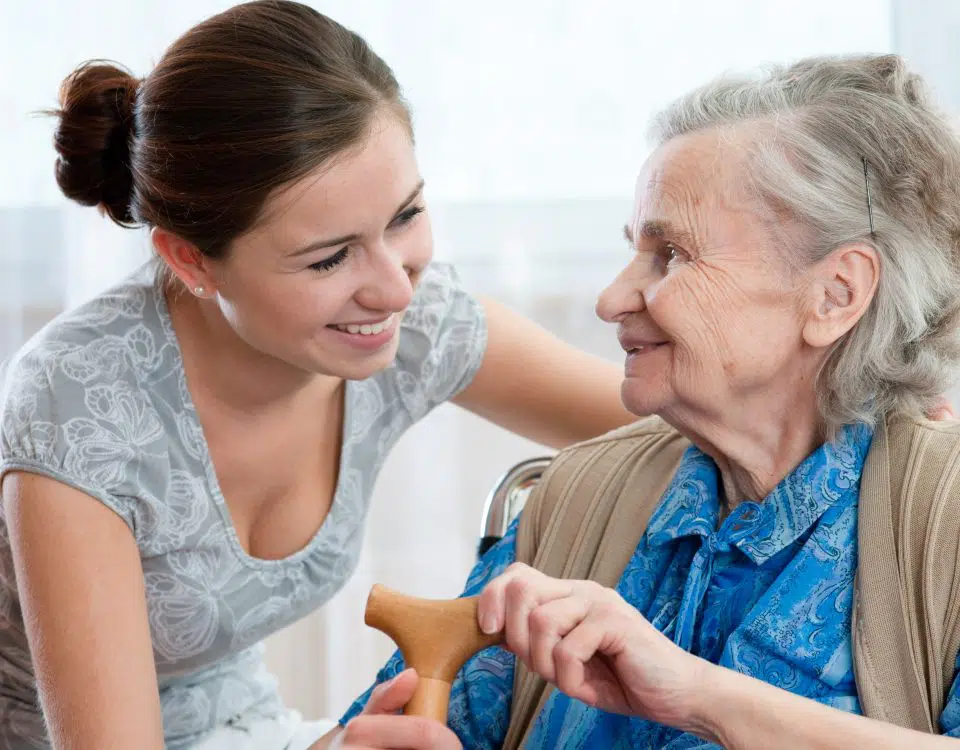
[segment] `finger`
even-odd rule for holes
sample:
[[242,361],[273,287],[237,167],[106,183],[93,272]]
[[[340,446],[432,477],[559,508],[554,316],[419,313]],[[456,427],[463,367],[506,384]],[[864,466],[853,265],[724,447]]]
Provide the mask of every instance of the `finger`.
[[346,747],[393,748],[408,750],[460,750],[461,746],[456,736],[449,728],[437,721],[422,717],[384,714],[374,715],[361,714],[348,723],[342,735],[342,745]]
[[605,627],[588,617],[567,634],[555,647],[552,654],[554,662],[555,678],[554,682],[561,691],[573,697],[578,697],[583,693],[585,682],[585,666],[596,654],[605,636]]
[[586,617],[590,609],[590,600],[583,595],[575,595],[549,601],[537,607],[530,613],[529,622],[530,643],[529,648],[530,668],[550,682],[554,682],[556,675],[554,651],[560,641]]
[[485,586],[478,599],[478,622],[482,631],[487,634],[497,633],[503,630],[505,622],[504,612],[506,587],[518,576],[527,575],[532,569],[527,565],[520,563],[513,563],[503,573],[492,580]]
[[553,600],[570,596],[574,590],[571,582],[550,578],[534,570],[529,570],[525,574],[514,577],[505,587],[504,624],[505,640],[508,648],[526,664],[530,667],[529,646],[529,615],[535,608]]
[[364,714],[374,714],[393,713],[403,708],[412,698],[418,683],[418,676],[414,669],[408,668],[387,682],[382,684],[375,688],[363,711]]

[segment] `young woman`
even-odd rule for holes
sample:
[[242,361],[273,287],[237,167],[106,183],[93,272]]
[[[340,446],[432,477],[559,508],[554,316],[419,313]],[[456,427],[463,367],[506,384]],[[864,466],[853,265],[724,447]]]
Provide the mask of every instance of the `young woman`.
[[391,71],[358,36],[306,6],[284,0],[261,0],[232,8],[186,32],[143,81],[107,63],[81,65],[63,84],[56,139],[58,184],[69,198],[99,208],[119,225],[149,227],[158,261],[87,304],[64,314],[26,345],[5,369],[2,402],[0,557],[0,746],[84,750],[194,748],[225,732],[256,739],[258,750],[305,748],[320,734],[283,707],[258,645],[267,636],[321,606],[342,586],[357,561],[370,491],[386,454],[406,428],[448,399],[525,436],[560,447],[630,421],[619,400],[619,369],[576,351],[502,307],[466,294],[450,267],[431,263],[432,240],[407,111]]

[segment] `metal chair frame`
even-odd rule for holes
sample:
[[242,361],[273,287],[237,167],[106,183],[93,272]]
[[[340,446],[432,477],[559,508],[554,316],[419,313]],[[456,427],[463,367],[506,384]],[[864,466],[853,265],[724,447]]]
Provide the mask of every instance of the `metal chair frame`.
[[477,558],[481,557],[505,535],[510,525],[523,509],[531,492],[550,463],[552,457],[542,456],[525,460],[515,465],[500,477],[486,499],[482,519],[480,537],[477,550]]

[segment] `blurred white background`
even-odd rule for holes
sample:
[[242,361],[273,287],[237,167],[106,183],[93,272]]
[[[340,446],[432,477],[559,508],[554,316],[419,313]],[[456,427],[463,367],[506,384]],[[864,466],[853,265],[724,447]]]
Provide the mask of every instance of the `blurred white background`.
[[[648,149],[644,137],[648,118],[671,98],[721,72],[821,53],[900,51],[937,86],[945,107],[960,110],[960,67],[952,40],[960,29],[960,3],[949,0],[488,0],[480,5],[434,0],[311,0],[313,6],[363,34],[394,69],[413,108],[420,156],[436,231],[438,257],[456,262],[470,288],[495,295],[534,317],[562,337],[605,356],[618,356],[614,334],[593,318],[594,297],[628,257],[619,231],[629,211],[634,177]],[[168,43],[194,23],[232,4],[229,0],[0,0],[0,359],[59,310],[91,296],[147,258],[145,234],[117,228],[91,210],[70,205],[59,195],[53,177],[52,122],[29,113],[55,105],[58,83],[78,63],[89,58],[114,58],[144,76]],[[434,597],[455,596],[472,561],[484,497],[499,474],[521,458],[546,452],[451,407],[443,407],[405,437],[382,473],[369,521],[365,552],[356,576],[329,607],[269,641],[269,656],[289,701],[310,716],[338,715],[367,684],[392,647],[387,638],[362,625],[363,604],[370,585],[378,581],[409,593]]]

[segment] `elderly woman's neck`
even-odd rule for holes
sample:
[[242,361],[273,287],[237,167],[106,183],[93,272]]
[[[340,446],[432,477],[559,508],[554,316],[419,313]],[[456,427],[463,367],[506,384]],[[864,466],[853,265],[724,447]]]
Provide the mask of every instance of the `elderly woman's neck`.
[[[715,461],[720,471],[725,512],[729,512],[744,501],[762,501],[819,446],[823,443],[823,431],[815,403],[811,403],[805,408],[794,402],[762,412],[752,409],[742,409],[719,420],[714,419],[688,425],[674,425],[688,438]],[[762,413],[763,419],[756,417]]]

